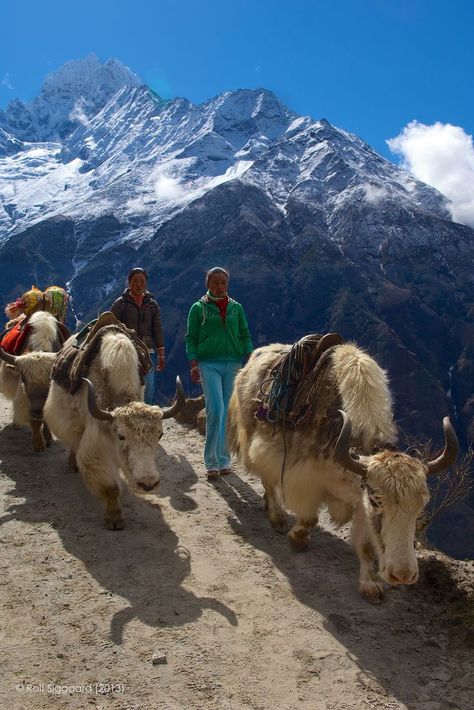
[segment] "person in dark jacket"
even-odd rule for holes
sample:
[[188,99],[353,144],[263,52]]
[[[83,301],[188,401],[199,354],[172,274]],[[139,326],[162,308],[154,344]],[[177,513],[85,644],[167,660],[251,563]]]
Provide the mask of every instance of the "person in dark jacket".
[[206,279],[207,293],[193,304],[189,312],[185,338],[187,355],[190,362],[192,382],[196,384],[201,382],[205,400],[206,414],[206,437],[204,460],[208,479],[230,473],[230,455],[226,432],[227,412],[235,376],[241,367],[243,359],[252,352],[253,347],[243,307],[227,294],[229,275],[227,271],[220,267],[214,267],[207,272]]
[[147,289],[148,275],[144,269],[137,267],[130,270],[128,277],[128,286],[119,298],[114,301],[111,310],[119,320],[129,328],[134,330],[147,347],[153,364],[153,370],[145,377],[145,403],[154,404],[155,384],[155,371],[162,371],[165,367],[165,352],[159,304]]

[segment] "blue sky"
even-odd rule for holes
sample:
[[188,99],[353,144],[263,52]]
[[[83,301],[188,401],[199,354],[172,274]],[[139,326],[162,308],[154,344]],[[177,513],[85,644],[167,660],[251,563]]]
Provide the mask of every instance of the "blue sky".
[[95,52],[102,61],[116,56],[165,97],[184,96],[198,103],[228,89],[262,86],[274,91],[292,110],[318,118],[324,117],[337,126],[357,134],[385,156],[397,161],[385,141],[398,135],[409,122],[452,124],[471,136],[474,132],[474,101],[471,94],[474,63],[472,32],[474,25],[474,2],[468,0],[86,0],[75,3],[64,0],[0,0],[0,108],[16,96],[28,101],[38,93],[45,75],[69,60]]

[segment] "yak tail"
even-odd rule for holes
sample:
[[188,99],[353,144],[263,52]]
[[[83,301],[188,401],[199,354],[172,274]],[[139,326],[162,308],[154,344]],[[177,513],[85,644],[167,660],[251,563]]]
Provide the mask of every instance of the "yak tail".
[[332,357],[333,370],[342,402],[342,407],[351,419],[354,438],[359,439],[364,450],[369,451],[376,443],[395,443],[397,434],[397,430],[393,420],[392,402],[387,373],[363,350],[354,344],[347,343],[335,347]]
[[126,335],[121,333],[112,333],[104,336],[101,343],[100,351],[102,368],[107,372],[108,379],[111,389],[116,395],[123,394],[126,399],[138,400],[141,390],[141,386],[138,367],[138,356],[134,345],[130,338]]
[[38,311],[31,316],[29,320],[30,332],[28,339],[28,349],[32,351],[39,351],[52,352],[57,349],[58,339],[58,335],[57,322],[53,315],[45,311]]
[[236,409],[238,406],[238,399],[235,387],[229,403],[226,426],[226,433],[230,450],[237,455],[239,454],[238,428],[236,420],[237,413]]

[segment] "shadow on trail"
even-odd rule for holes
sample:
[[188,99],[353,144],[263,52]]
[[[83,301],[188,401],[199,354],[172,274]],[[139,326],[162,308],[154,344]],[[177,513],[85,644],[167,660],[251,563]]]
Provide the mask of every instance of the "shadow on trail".
[[[25,500],[11,505],[0,525],[12,519],[30,523],[48,523],[55,528],[66,551],[83,563],[89,573],[104,589],[127,600],[128,605],[115,614],[111,621],[111,639],[117,644],[121,644],[125,625],[134,618],[152,627],[173,627],[196,621],[206,609],[211,609],[226,618],[230,625],[237,625],[236,616],[231,609],[214,598],[197,596],[182,586],[191,571],[191,560],[188,550],[180,545],[178,537],[166,523],[161,513],[158,495],[142,498],[124,491],[123,504],[126,527],[125,531],[108,531],[103,524],[104,508],[87,491],[79,474],[70,472],[67,466],[67,452],[56,441],[44,455],[34,455],[28,433],[8,427],[0,430],[0,455],[2,472],[16,483],[10,494]],[[165,490],[181,486],[181,475],[185,477],[184,492],[175,492],[173,500],[177,509],[191,509],[186,492],[189,488],[189,482],[195,475],[190,464],[181,458],[174,465],[184,472],[171,483],[163,481]],[[164,451],[160,453],[161,464],[167,464],[168,455]]]
[[[318,528],[312,531],[310,549],[305,553],[292,553],[287,538],[273,531],[264,511],[262,498],[240,477],[232,475],[217,479],[215,486],[233,513],[227,518],[234,532],[249,544],[267,554],[281,573],[289,580],[294,594],[299,601],[322,616],[324,628],[345,647],[347,656],[359,666],[358,681],[371,692],[380,693],[372,679],[393,694],[410,708],[424,708],[427,695],[435,698],[440,708],[463,707],[452,703],[456,686],[466,694],[466,668],[469,664],[469,653],[462,643],[453,649],[452,640],[458,630],[449,620],[446,608],[465,609],[466,594],[459,589],[448,568],[433,556],[420,561],[420,581],[412,587],[388,588],[384,604],[373,607],[358,595],[358,560],[350,545],[339,538]],[[318,639],[316,635],[313,650],[318,650]],[[457,650],[457,660],[449,657]],[[275,576],[271,581],[278,586],[278,581]],[[463,677],[462,660],[466,662]]]
[[197,475],[194,469],[186,458],[181,455],[172,455],[167,453],[163,447],[160,447],[157,458],[158,469],[161,473],[166,470],[166,476],[161,475],[159,494],[162,498],[168,497],[171,504],[175,510],[183,512],[188,512],[197,508],[197,502],[187,493],[197,482]]

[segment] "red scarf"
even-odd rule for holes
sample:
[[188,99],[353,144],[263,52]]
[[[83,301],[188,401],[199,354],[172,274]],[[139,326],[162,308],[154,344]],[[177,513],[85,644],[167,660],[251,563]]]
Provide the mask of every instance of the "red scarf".
[[222,320],[225,322],[226,313],[227,307],[229,300],[228,296],[218,300],[212,301],[218,306]]

